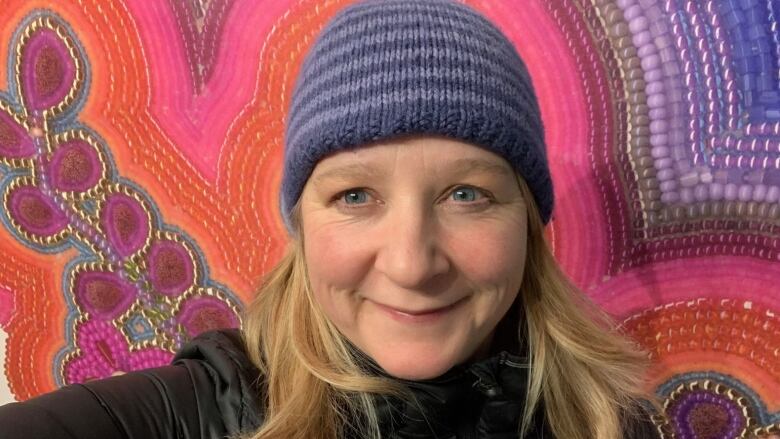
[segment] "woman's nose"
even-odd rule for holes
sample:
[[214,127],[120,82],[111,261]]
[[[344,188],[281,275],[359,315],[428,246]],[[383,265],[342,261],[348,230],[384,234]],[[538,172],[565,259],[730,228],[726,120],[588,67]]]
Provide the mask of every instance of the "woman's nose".
[[450,270],[450,263],[441,245],[441,233],[433,213],[423,208],[405,206],[387,214],[383,220],[382,235],[377,241],[378,245],[375,267],[399,286],[410,289],[422,287],[427,281]]

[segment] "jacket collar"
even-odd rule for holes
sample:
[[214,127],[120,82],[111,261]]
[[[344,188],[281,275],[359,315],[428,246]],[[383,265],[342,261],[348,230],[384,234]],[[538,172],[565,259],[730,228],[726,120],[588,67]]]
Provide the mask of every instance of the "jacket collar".
[[525,403],[529,365],[528,358],[520,353],[521,348],[515,337],[494,340],[488,357],[469,363],[455,366],[441,376],[432,379],[412,381],[392,377],[379,366],[367,355],[352,345],[353,352],[369,374],[389,378],[406,386],[412,393],[414,400],[408,401],[386,396],[377,397],[376,402],[381,430],[386,437],[397,438],[470,438],[515,437],[519,426]]

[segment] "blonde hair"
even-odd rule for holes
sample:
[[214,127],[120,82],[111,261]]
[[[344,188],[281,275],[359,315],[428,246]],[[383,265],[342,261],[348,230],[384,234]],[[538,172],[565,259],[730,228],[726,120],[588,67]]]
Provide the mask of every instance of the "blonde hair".
[[[522,438],[532,426],[534,413],[541,405],[554,437],[577,439],[612,439],[621,437],[623,427],[633,417],[642,416],[637,401],[652,398],[645,391],[643,378],[647,360],[627,339],[614,331],[614,323],[567,279],[555,260],[544,238],[544,227],[530,191],[519,175],[520,188],[528,206],[528,228],[527,259],[520,294],[522,317],[517,332],[529,349],[530,370],[526,403],[518,429]],[[243,437],[254,439],[338,439],[349,429],[360,437],[377,439],[381,437],[373,396],[390,395],[411,401],[411,396],[403,387],[389,379],[368,375],[352,354],[348,342],[326,317],[313,299],[308,279],[303,249],[303,231],[300,225],[300,208],[298,204],[293,213],[293,223],[298,233],[279,264],[266,275],[255,299],[246,310],[243,331],[249,357],[260,369],[263,386],[264,424],[256,431]]]

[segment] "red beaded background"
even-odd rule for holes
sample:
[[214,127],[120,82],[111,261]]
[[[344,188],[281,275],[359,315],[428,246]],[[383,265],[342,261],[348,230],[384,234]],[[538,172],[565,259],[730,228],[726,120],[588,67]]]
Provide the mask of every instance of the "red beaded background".
[[[7,0],[0,17],[0,145],[0,326],[6,335],[4,371],[12,396],[20,401],[69,383],[164,363],[184,340],[211,327],[240,324],[240,309],[284,250],[286,236],[277,209],[285,113],[302,55],[327,20],[350,0],[201,0],[193,1]],[[778,238],[780,186],[780,42],[774,2],[638,0],[468,0],[507,33],[528,65],[542,108],[556,194],[556,210],[547,234],[563,267],[582,289],[615,317],[655,360],[650,383],[665,402],[669,421],[662,427],[682,437],[742,437],[758,429],[773,430],[780,421],[780,348]]]

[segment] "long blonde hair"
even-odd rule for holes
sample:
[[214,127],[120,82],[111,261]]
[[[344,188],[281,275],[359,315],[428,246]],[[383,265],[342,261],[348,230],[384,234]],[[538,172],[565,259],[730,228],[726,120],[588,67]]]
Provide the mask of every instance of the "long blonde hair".
[[[544,237],[544,227],[530,191],[519,175],[518,181],[528,207],[527,261],[518,299],[523,317],[516,332],[529,349],[530,370],[526,403],[518,430],[521,438],[531,428],[535,410],[542,405],[547,422],[556,438],[587,439],[613,439],[621,437],[622,426],[633,416],[640,416],[637,400],[649,398],[643,380],[647,357],[625,338],[614,331],[614,323],[567,279],[555,260]],[[381,438],[373,395],[390,395],[409,400],[409,395],[403,387],[389,379],[367,375],[350,351],[349,344],[322,312],[310,290],[303,249],[303,234],[299,204],[292,215],[297,234],[279,264],[266,275],[255,299],[246,310],[243,331],[249,357],[259,368],[265,391],[261,398],[265,409],[263,426],[244,437],[254,439],[338,439],[348,430],[360,437],[375,439]]]

